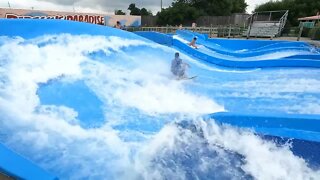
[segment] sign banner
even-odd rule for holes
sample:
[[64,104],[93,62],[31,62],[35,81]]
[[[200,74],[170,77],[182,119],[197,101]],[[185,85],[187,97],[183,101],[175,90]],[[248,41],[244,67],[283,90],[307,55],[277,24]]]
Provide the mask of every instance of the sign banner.
[[137,16],[117,15],[109,15],[89,13],[78,13],[70,12],[48,11],[28,10],[22,9],[16,9],[0,8],[0,18],[17,19],[59,19],[76,21],[110,26],[114,26],[118,20],[122,25],[129,26],[140,26],[141,24],[141,16]]

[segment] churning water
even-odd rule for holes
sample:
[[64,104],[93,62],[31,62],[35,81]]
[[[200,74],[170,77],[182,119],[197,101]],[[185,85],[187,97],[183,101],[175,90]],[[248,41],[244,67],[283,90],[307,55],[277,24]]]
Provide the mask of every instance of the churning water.
[[182,58],[191,64],[190,75],[199,75],[195,81],[176,81],[170,74],[170,62],[175,52],[173,49],[142,40],[133,40],[117,37],[60,34],[62,35],[43,36],[28,40],[17,37],[0,37],[0,104],[1,142],[23,155],[45,169],[63,179],[320,179],[320,171],[309,166],[308,162],[290,152],[290,143],[282,147],[271,141],[265,140],[248,130],[218,125],[213,121],[204,121],[200,115],[222,111],[245,112],[275,112],[320,114],[320,71],[315,69],[283,69],[265,70],[255,69],[242,71],[223,69],[200,62],[181,53]]

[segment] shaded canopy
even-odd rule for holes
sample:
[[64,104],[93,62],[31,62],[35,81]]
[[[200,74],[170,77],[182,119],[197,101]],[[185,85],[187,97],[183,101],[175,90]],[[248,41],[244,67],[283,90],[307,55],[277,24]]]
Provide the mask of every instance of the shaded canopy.
[[312,16],[306,17],[298,18],[299,21],[305,21],[312,20],[310,21],[316,20],[320,20],[320,15],[316,15],[318,16]]

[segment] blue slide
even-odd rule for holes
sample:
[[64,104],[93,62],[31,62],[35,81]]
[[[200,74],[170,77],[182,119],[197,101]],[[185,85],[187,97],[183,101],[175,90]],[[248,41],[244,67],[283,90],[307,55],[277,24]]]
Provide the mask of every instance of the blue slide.
[[[212,39],[204,35],[187,31],[178,31],[176,35],[169,35],[153,32],[130,32],[93,24],[60,20],[0,19],[0,42],[0,122],[1,126],[0,143],[0,157],[4,160],[0,164],[0,172],[18,179],[320,179],[320,62],[318,49],[306,43],[281,41]],[[198,77],[191,80],[178,81],[170,72],[170,66],[176,52],[180,53],[180,58],[191,66],[187,75]],[[199,49],[192,48],[186,44],[196,35]]]
[[56,180],[57,178],[51,174],[42,169],[33,163],[22,157],[9,149],[3,145],[0,145],[0,160],[1,158],[0,165],[0,171],[8,176],[15,179],[35,179],[52,180]]
[[[205,35],[183,30],[178,30],[176,35],[173,37],[163,34],[161,41],[154,37],[161,36],[157,33],[151,32],[138,32],[136,33],[147,38],[149,37],[156,42],[163,44],[164,39],[172,39],[167,41],[166,44],[171,43],[170,45],[174,46],[201,60],[221,66],[237,68],[284,67],[320,67],[320,54],[316,48],[306,43],[302,42],[271,41],[259,40],[250,41],[244,40],[214,39],[210,39]],[[197,43],[199,47],[198,49],[191,48],[188,43],[193,37],[197,37]],[[149,33],[158,35],[148,35]]]

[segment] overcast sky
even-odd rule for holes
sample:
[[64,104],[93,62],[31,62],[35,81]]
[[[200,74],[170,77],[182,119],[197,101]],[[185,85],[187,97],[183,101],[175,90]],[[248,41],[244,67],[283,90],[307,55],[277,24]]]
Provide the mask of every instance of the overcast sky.
[[[129,3],[135,3],[137,7],[141,8],[142,7],[152,10],[154,14],[160,10],[160,4],[161,0],[0,0],[0,7],[8,7],[9,2],[12,8],[19,8],[30,9],[32,8],[42,10],[54,10],[73,11],[73,8],[77,12],[87,12],[108,13],[113,13],[115,9],[123,9],[126,13]],[[246,0],[248,5],[247,12],[252,12],[256,5],[269,1],[270,0]],[[163,7],[168,7],[172,2],[172,0],[163,0]]]

